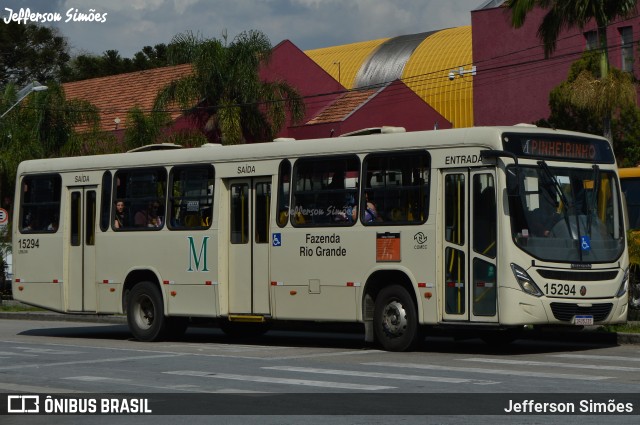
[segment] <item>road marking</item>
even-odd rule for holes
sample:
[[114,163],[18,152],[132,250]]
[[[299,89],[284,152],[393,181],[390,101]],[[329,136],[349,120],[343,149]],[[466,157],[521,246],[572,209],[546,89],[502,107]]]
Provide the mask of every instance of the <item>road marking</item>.
[[91,364],[115,362],[144,360],[158,358],[163,358],[183,356],[188,354],[164,354],[162,355],[156,355],[132,357],[127,357],[103,359],[95,359],[75,361],[49,363],[31,364],[4,366],[0,366],[0,370],[12,370],[28,368],[37,368],[44,367],[63,366],[85,364]]
[[33,354],[28,354],[13,352],[8,352],[2,351],[1,353],[0,351],[0,356],[11,356],[30,357],[37,357],[37,355]]
[[22,350],[26,353],[43,354],[51,354],[68,355],[72,355],[83,354],[84,352],[79,351],[57,350],[52,349],[48,348],[41,348],[27,347],[17,346],[13,348],[18,350]]
[[640,357],[634,357],[612,356],[597,355],[575,354],[556,354],[550,356],[555,357],[568,358],[585,359],[604,360],[636,362],[640,362]]
[[364,354],[381,353],[381,350],[356,350],[354,351],[326,352],[324,353],[311,354],[292,356],[271,357],[264,360],[285,360],[305,358],[328,357],[339,356],[360,355]]
[[82,393],[83,391],[65,388],[45,387],[41,386],[27,385],[0,382],[0,387],[4,393],[18,392],[27,393],[43,393],[47,394],[54,393]]
[[61,379],[69,380],[73,380],[87,382],[110,382],[127,383],[131,381],[130,379],[110,378],[106,377],[94,376],[76,376],[74,377],[67,377]]
[[550,362],[544,361],[511,360],[507,359],[483,358],[467,358],[459,360],[474,362],[509,364],[514,365],[537,366],[564,367],[568,368],[585,369],[610,370],[615,371],[634,371],[632,372],[640,371],[640,367],[614,366],[589,364],[571,363]]
[[168,348],[181,348],[181,349],[185,347],[194,348],[205,351],[207,350],[216,351],[272,351],[284,349],[289,349],[289,347],[274,347],[250,345],[238,344],[229,344],[217,343],[214,345],[209,344],[193,343],[185,343],[183,344],[170,344],[165,346]]
[[324,374],[344,376],[351,376],[367,378],[392,379],[399,380],[422,381],[448,383],[470,383],[484,385],[500,383],[499,382],[461,378],[437,377],[430,376],[397,374],[359,371],[345,370],[325,369],[285,366],[274,366],[270,367],[261,367],[264,369],[307,373]]
[[296,385],[329,388],[336,389],[334,388],[357,390],[374,391],[394,389],[397,387],[376,385],[365,385],[326,381],[320,381],[271,377],[264,376],[242,375],[218,373],[199,371],[178,371],[162,372],[166,374],[222,379],[273,384]]
[[[204,357],[227,358],[257,360],[257,359],[269,362],[283,360],[303,358],[324,357],[350,355],[356,355],[374,353],[382,353],[383,351],[374,349],[370,350],[360,350],[329,352],[314,354],[304,354],[296,356],[274,356],[266,357],[259,352],[253,355],[239,355],[232,352],[237,346],[241,348],[238,352],[252,351],[248,348],[254,347],[256,351],[277,351],[275,350],[288,351],[297,347],[277,347],[234,345],[227,345],[220,347],[216,345],[211,347],[206,344],[173,344],[166,347],[171,348],[196,348],[201,351],[212,350],[218,350],[222,353],[194,352],[184,352],[168,350],[155,350],[130,348],[102,347],[92,347],[63,344],[47,343],[41,345],[52,346],[60,346],[90,349],[105,349],[115,351],[150,353],[199,356]],[[17,343],[17,341],[4,340],[0,340],[0,343]],[[27,344],[27,342],[20,341],[21,344]]]
[[370,365],[388,367],[409,368],[430,370],[453,371],[469,373],[477,373],[503,375],[522,376],[542,378],[558,378],[593,381],[611,379],[611,377],[607,376],[582,375],[557,373],[551,373],[528,371],[521,371],[494,369],[446,366],[419,364],[398,363],[386,362],[373,362],[369,363],[361,363],[364,365]]

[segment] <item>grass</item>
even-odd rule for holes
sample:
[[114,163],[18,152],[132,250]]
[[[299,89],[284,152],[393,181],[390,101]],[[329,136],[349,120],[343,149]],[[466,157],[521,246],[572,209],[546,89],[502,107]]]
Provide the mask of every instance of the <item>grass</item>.
[[602,326],[597,330],[606,332],[625,333],[640,333],[640,325],[637,321],[632,323],[609,325]]
[[43,309],[36,307],[26,305],[21,303],[13,302],[9,302],[6,300],[2,300],[2,302],[0,305],[0,312],[17,312],[40,311],[44,311]]

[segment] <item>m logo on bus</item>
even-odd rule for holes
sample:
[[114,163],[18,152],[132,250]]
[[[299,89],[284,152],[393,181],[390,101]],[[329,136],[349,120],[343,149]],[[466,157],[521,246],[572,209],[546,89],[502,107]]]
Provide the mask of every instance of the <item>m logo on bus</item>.
[[[191,272],[194,271],[193,267],[195,264],[195,271],[208,272],[207,263],[207,252],[208,242],[209,236],[204,236],[198,252],[196,249],[196,247],[193,236],[188,236],[190,252],[189,253],[189,267],[187,271]],[[202,264],[202,270],[199,270]]]

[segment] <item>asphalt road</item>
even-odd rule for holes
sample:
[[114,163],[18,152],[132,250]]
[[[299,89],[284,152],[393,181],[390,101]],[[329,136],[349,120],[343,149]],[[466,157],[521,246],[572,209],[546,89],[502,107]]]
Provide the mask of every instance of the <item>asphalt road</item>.
[[[141,343],[132,339],[121,316],[105,318],[66,316],[49,313],[7,313],[12,320],[0,320],[0,390],[7,393],[48,394],[80,397],[98,394],[134,394],[151,398],[157,414],[129,416],[35,416],[7,415],[0,418],[2,424],[134,423],[138,424],[209,423],[276,424],[303,423],[360,424],[393,422],[402,424],[505,423],[554,423],[563,424],[637,423],[637,416],[613,415],[603,416],[461,415],[469,409],[476,414],[484,402],[488,408],[505,407],[512,394],[516,402],[532,397],[597,397],[621,400],[630,393],[636,397],[640,388],[640,358],[637,346],[605,338],[594,332],[574,333],[571,338],[529,338],[517,341],[505,349],[496,349],[474,339],[462,340],[437,336],[427,337],[423,345],[412,353],[389,353],[366,346],[359,332],[272,331],[261,337],[232,341],[216,329],[193,328],[181,340],[156,343]],[[446,415],[420,414],[425,407],[431,409],[445,407]],[[179,412],[184,408],[189,416],[164,415],[162,409]],[[354,414],[370,408],[374,415]],[[282,405],[290,409],[284,415]]]

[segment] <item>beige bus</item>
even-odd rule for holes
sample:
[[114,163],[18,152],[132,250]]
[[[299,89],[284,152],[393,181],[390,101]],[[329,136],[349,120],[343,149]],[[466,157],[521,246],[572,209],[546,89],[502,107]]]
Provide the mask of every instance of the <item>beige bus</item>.
[[512,340],[525,325],[563,325],[567,327],[624,322],[627,316],[628,257],[624,229],[624,215],[613,153],[607,140],[596,136],[524,126],[408,132],[385,128],[372,134],[313,140],[281,140],[270,143],[235,146],[206,145],[198,148],[145,150],[121,154],[26,161],[18,167],[13,225],[13,297],[21,302],[64,313],[126,314],[132,335],[145,342],[181,335],[192,322],[211,320],[227,332],[263,332],[274,322],[350,322],[363,324],[365,340],[395,351],[411,349],[429,329],[469,329],[487,341]]

